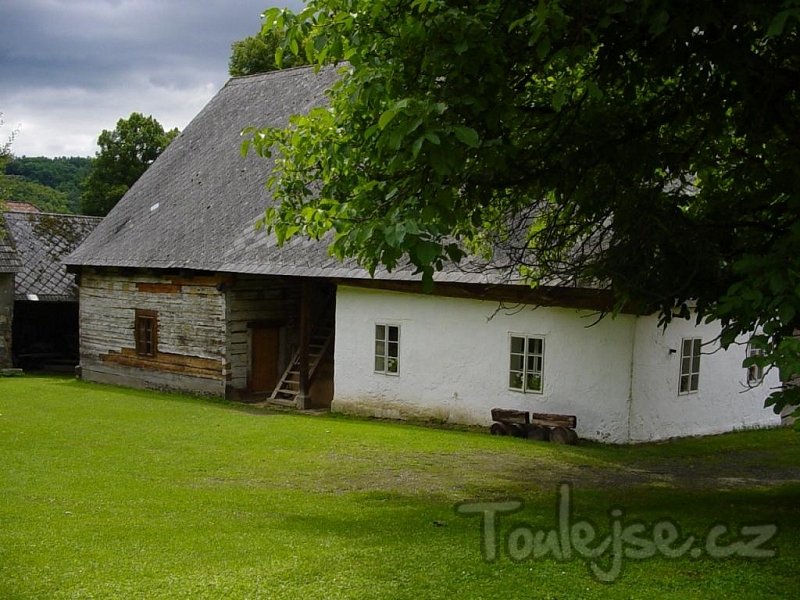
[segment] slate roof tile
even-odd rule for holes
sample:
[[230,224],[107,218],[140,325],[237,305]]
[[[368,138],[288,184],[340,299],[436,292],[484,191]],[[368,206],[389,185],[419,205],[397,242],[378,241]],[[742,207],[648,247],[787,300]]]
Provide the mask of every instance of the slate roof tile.
[[4,216],[8,233],[16,248],[19,268],[15,276],[15,299],[24,301],[34,294],[40,301],[77,301],[77,291],[74,275],[67,272],[65,266],[61,261],[64,256],[75,250],[101,220],[100,218],[74,215],[27,212],[6,212]]
[[[316,73],[310,68],[294,68],[230,80],[161,155],[80,247],[65,260],[71,265],[153,268],[179,268],[253,274],[296,276],[322,276],[363,279],[370,275],[353,261],[341,262],[328,254],[326,240],[316,241],[296,237],[281,247],[277,246],[275,236],[256,230],[255,224],[263,216],[265,208],[273,201],[265,185],[274,162],[251,154],[241,157],[241,129],[250,126],[286,126],[291,115],[304,113],[326,102],[326,91],[336,79],[336,70],[329,68]],[[484,283],[509,283],[508,272],[472,270],[464,271],[455,266],[449,266],[435,277],[441,281]],[[376,273],[376,279],[418,280],[413,267],[406,265],[390,273],[383,270]]]

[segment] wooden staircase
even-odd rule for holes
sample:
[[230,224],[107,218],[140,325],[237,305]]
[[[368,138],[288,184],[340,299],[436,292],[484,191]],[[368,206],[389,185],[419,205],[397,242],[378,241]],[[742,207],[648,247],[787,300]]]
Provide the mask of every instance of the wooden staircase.
[[[310,386],[314,379],[319,366],[333,345],[335,329],[335,302],[327,302],[322,316],[317,321],[311,332],[309,342],[309,357],[308,382]],[[301,348],[298,348],[269,398],[268,403],[292,407],[296,407],[296,399],[300,392],[300,372]]]

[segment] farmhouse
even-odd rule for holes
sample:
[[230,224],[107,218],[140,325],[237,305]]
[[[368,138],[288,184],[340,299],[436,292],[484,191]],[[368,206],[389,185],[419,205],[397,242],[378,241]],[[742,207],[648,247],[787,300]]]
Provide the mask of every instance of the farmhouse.
[[15,366],[25,368],[63,368],[71,371],[78,362],[78,293],[74,276],[68,272],[60,260],[75,249],[99,222],[99,218],[74,215],[42,213],[30,204],[8,202],[9,211],[2,214],[3,237],[0,241],[0,366]]
[[254,226],[271,200],[265,185],[271,162],[240,154],[240,131],[247,126],[284,126],[289,116],[322,104],[335,75],[331,70],[289,69],[229,81],[67,261],[78,275],[80,287],[81,373],[86,380],[144,387],[176,389],[240,399],[269,400],[298,407],[329,406],[335,411],[399,419],[424,419],[467,424],[489,424],[491,407],[577,415],[580,436],[612,442],[640,441],[777,424],[780,420],[762,406],[770,388],[779,384],[775,375],[742,368],[748,344],[723,352],[714,350],[718,326],[676,322],[662,333],[654,315],[623,314],[596,322],[597,312],[608,308],[610,300],[602,290],[569,287],[529,288],[493,272],[462,272],[454,267],[438,275],[434,294],[424,294],[410,268],[378,273],[374,279],[356,265],[332,260],[322,242],[296,238],[282,247]]

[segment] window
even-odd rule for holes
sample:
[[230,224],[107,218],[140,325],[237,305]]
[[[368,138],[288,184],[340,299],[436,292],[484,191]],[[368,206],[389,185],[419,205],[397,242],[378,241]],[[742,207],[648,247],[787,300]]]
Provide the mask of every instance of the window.
[[137,309],[135,312],[135,318],[134,333],[135,337],[136,353],[141,356],[147,356],[154,357],[157,353],[157,339],[158,325],[157,314],[155,311],[141,310]]
[[[752,364],[747,367],[747,385],[758,385],[763,379],[764,374],[763,371],[763,366],[754,364]],[[757,357],[763,355],[763,349],[752,346],[752,342],[747,345],[747,358]]]
[[701,338],[683,338],[682,343],[680,375],[679,394],[697,392],[699,385],[699,378],[701,347],[702,343]]
[[375,329],[375,353],[374,368],[375,372],[390,375],[397,375],[399,371],[399,326],[384,324],[376,324]]
[[541,393],[543,388],[544,337],[534,337],[510,335],[510,344],[509,388],[516,391],[536,393]]

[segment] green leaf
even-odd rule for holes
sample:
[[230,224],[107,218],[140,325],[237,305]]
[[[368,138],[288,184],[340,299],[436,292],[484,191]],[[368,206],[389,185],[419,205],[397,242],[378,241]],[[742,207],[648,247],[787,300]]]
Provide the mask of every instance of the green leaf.
[[789,302],[785,302],[780,305],[778,313],[781,323],[785,326],[792,324],[792,322],[796,314],[796,310],[794,305]]
[[414,250],[420,265],[422,266],[431,264],[439,254],[440,250],[440,246],[437,244],[428,240],[421,240],[415,245]]
[[385,129],[388,124],[397,116],[398,112],[397,108],[390,108],[382,113],[378,121],[378,126],[381,130]]
[[767,37],[775,37],[779,36],[783,33],[788,17],[794,12],[790,10],[783,10],[776,15],[771,22],[767,31]]
[[551,105],[556,112],[559,112],[566,102],[567,98],[567,94],[564,89],[559,89],[552,95],[551,100]]
[[551,48],[551,43],[549,37],[543,37],[536,46],[536,54],[540,59],[544,59],[549,53]]
[[407,233],[403,223],[397,223],[385,231],[384,238],[389,245],[393,247],[397,247],[401,245]]
[[469,127],[458,126],[454,128],[454,133],[459,141],[468,146],[473,148],[478,147],[480,142],[478,133],[473,129]]
[[669,13],[665,10],[661,10],[655,17],[652,21],[650,25],[649,31],[652,35],[656,36],[662,34],[666,30],[669,19]]
[[416,139],[412,145],[412,154],[413,158],[417,158],[420,151],[425,138],[424,136],[421,136]]

